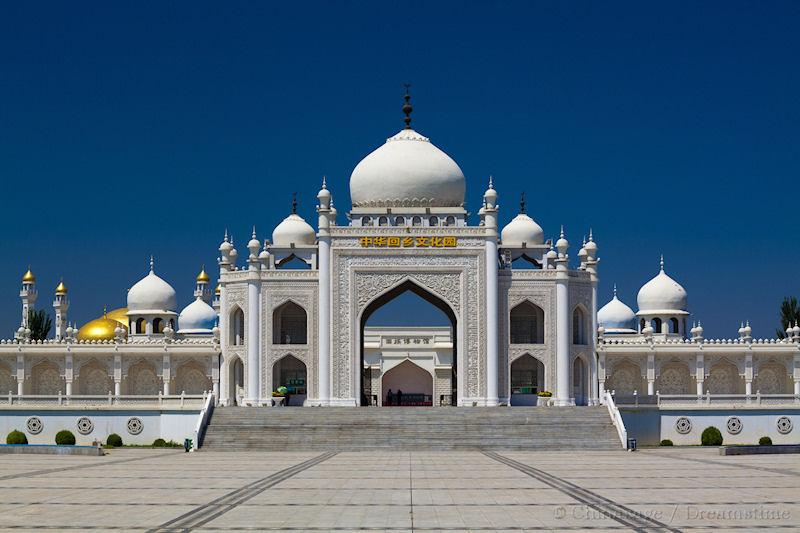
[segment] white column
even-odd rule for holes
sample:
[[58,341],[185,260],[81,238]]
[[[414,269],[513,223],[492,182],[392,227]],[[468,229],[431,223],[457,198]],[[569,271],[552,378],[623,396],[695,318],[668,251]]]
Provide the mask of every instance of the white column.
[[71,379],[65,379],[66,396],[72,396],[73,380]]
[[330,308],[330,235],[320,227],[320,233],[318,245],[319,249],[318,262],[319,266],[318,299],[318,345],[319,349],[318,364],[318,400],[320,405],[329,405],[331,397],[331,383],[330,362],[331,358],[330,347],[330,339],[331,335],[330,326],[331,317]]
[[652,379],[648,379],[647,382],[647,394],[651,396],[655,394],[654,380]]
[[598,353],[598,395],[599,401],[601,401],[605,393],[606,367],[606,357],[604,353]]
[[800,380],[795,380],[794,383],[794,394],[796,395],[800,395]]
[[16,374],[17,380],[17,394],[21,397],[24,393],[25,371],[25,357],[22,353],[17,356],[17,370]]
[[250,405],[258,405],[260,402],[260,392],[259,388],[260,378],[260,340],[259,315],[260,307],[259,303],[260,289],[260,285],[257,272],[251,270],[248,282],[248,306],[247,321],[248,329],[246,337],[247,353],[247,397],[246,402]]
[[696,356],[696,395],[700,396],[704,394],[703,388],[704,382],[704,358],[702,353]]
[[573,405],[574,401],[570,394],[570,368],[569,307],[568,284],[567,275],[565,271],[563,278],[557,278],[556,283],[556,393],[555,404],[560,406]]
[[162,361],[162,371],[163,391],[163,395],[167,396],[170,395],[171,368],[171,362],[169,354],[164,354]]
[[121,394],[121,380],[115,379],[114,382],[114,395],[116,396],[120,396]]
[[498,252],[496,232],[486,239],[486,313],[487,343],[486,352],[487,356],[486,371],[487,386],[486,391],[486,405],[495,406],[499,404],[498,393],[498,375],[499,367],[498,346],[499,342],[498,327]]
[[219,403],[224,406],[231,405],[233,402],[229,395],[230,387],[233,378],[230,374],[231,370],[231,366],[228,362],[226,356],[228,349],[228,344],[230,337],[230,326],[228,318],[229,312],[227,300],[226,291],[223,286],[220,295],[220,308],[219,317],[220,339],[221,355],[219,356],[220,366],[220,389]]
[[652,351],[652,345],[651,348],[651,352],[647,354],[646,370],[647,390],[647,394],[651,396],[655,394],[654,384],[655,380],[655,355]]
[[591,375],[588,405],[599,405],[598,386],[597,349],[597,332],[598,328],[597,317],[597,277],[596,272],[591,272],[592,286],[591,317],[591,338],[592,352],[590,358],[590,366],[589,370]]
[[752,395],[752,381],[750,380],[746,380],[745,385],[745,391],[746,395]]

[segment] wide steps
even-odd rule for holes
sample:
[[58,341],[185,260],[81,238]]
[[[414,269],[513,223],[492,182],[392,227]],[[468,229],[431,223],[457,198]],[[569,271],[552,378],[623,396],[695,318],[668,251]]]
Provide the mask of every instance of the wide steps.
[[221,407],[214,410],[203,444],[203,450],[322,450],[363,451],[387,449],[402,450],[511,450],[620,449],[618,437],[605,408],[597,407],[544,408],[540,407],[456,408],[261,408]]

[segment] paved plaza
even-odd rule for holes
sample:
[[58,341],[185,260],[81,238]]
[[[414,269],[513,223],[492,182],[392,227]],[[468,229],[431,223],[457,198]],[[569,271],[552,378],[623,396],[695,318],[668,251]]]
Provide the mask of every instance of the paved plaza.
[[627,452],[500,453],[456,452],[224,453],[129,449],[113,450],[106,457],[1,456],[0,530],[5,531],[274,531],[698,531],[800,531],[800,455],[722,457],[713,449],[676,449]]

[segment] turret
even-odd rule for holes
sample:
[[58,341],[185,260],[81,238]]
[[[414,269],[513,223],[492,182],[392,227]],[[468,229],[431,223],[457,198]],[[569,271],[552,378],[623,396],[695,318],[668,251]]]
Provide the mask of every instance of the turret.
[[67,288],[62,279],[55,290],[55,298],[53,302],[53,306],[55,313],[55,338],[59,340],[65,339],[67,335],[67,313],[69,306],[69,301],[67,297]]
[[199,298],[206,302],[210,301],[210,291],[209,287],[210,279],[209,275],[205,271],[203,266],[200,273],[196,276],[196,287],[194,293],[195,298]]
[[38,294],[36,287],[36,278],[29,267],[27,271],[22,278],[22,287],[19,294],[22,302],[22,316],[21,325],[23,329],[28,327],[28,318],[29,312],[34,310]]

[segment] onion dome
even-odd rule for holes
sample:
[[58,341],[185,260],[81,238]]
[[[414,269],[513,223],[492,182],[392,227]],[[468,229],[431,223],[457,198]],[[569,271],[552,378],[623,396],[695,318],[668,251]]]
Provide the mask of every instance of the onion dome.
[[221,286],[222,285],[218,284],[215,289],[215,291],[214,291],[216,296],[220,296],[221,292]]
[[617,298],[617,291],[615,285],[613,298],[597,312],[597,317],[598,325],[603,327],[606,333],[636,333],[636,316],[632,309]]
[[55,294],[58,295],[66,295],[68,291],[67,288],[62,279],[55,289]]
[[293,244],[296,246],[309,245],[314,245],[316,241],[316,232],[305,220],[296,213],[296,203],[293,207],[293,212],[280,223],[274,230],[272,236],[272,240],[273,246],[282,247],[288,247]]
[[360,161],[351,174],[350,183],[351,200],[353,207],[458,207],[463,206],[466,188],[464,174],[454,160],[434,145],[428,139],[411,128],[410,123],[411,106],[409,102],[410,97],[407,92],[404,110],[406,117],[406,127]]
[[637,302],[639,310],[638,314],[687,314],[687,293],[681,285],[665,273],[663,260],[662,256],[659,273],[639,290],[637,297]]
[[31,284],[36,282],[36,278],[29,267],[25,274],[23,275],[22,280],[23,283],[31,283]]
[[197,275],[196,280],[199,283],[207,283],[211,280],[210,279],[209,275],[205,272],[204,267],[200,270],[202,271]]
[[107,312],[106,315],[107,318],[114,320],[123,326],[127,328],[129,325],[129,320],[127,314],[128,310],[126,307],[122,307]]
[[216,323],[218,316],[216,312],[213,308],[200,298],[197,298],[180,312],[178,319],[179,334],[188,334],[199,333],[210,334],[212,329]]
[[98,341],[103,340],[115,340],[115,330],[120,327],[125,330],[125,335],[127,335],[127,328],[116,320],[112,319],[105,315],[105,316],[92,320],[88,322],[78,329],[76,337],[78,340],[89,341],[94,340]]
[[501,242],[504,247],[538,246],[544,244],[544,236],[542,228],[530,217],[525,212],[525,203],[523,194],[520,201],[520,213],[501,230]]
[[172,286],[154,273],[153,268],[153,263],[151,258],[151,269],[147,276],[138,282],[128,291],[127,300],[128,315],[137,314],[161,314],[174,311],[177,307],[176,302],[176,293]]

